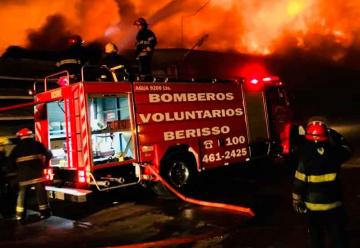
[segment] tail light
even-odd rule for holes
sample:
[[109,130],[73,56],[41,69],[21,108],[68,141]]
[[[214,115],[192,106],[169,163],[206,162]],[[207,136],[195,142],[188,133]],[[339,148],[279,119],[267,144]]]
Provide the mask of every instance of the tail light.
[[281,133],[280,132],[280,137],[282,149],[283,150],[282,153],[285,154],[289,154],[290,152],[290,138],[291,124],[289,123],[287,123],[284,127]]
[[150,145],[146,146],[141,146],[141,155],[140,153],[141,158],[145,161],[154,161],[152,160],[156,159],[156,150],[154,146],[155,145]]
[[86,171],[84,170],[79,170],[78,173],[78,182],[81,184],[83,184],[87,182],[86,177]]
[[50,181],[53,180],[54,176],[53,169],[51,168],[46,168],[48,169],[44,169],[44,175],[46,179],[46,180]]

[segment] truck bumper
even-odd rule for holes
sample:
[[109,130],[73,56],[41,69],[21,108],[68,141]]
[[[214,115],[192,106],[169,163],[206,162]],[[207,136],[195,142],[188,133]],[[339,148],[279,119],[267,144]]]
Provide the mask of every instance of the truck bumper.
[[75,202],[79,202],[79,203],[87,201],[88,197],[92,192],[91,190],[78,189],[70,188],[62,188],[51,186],[46,186],[46,189],[48,193],[49,198],[54,199],[69,201]]

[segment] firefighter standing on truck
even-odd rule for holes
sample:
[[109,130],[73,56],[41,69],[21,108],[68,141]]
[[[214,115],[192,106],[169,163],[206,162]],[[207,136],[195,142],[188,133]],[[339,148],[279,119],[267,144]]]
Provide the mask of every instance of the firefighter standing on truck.
[[76,81],[80,80],[81,68],[85,63],[86,60],[85,51],[83,44],[84,43],[82,39],[79,35],[73,35],[75,36],[70,36],[67,41],[67,48],[65,51],[61,52],[57,62],[56,63],[57,68],[58,66],[59,71],[68,71],[72,80],[72,81]]
[[327,127],[323,121],[316,121],[308,122],[306,129],[305,139],[299,147],[299,159],[297,169],[295,173],[293,195],[293,206],[296,212],[301,213],[306,213],[308,224],[308,230],[310,237],[311,247],[325,247],[326,236],[331,240],[333,247],[347,247],[347,242],[345,230],[345,223],[346,221],[342,198],[342,194],[339,175],[342,163],[350,158],[352,150],[343,137],[335,131]]
[[18,144],[13,149],[9,157],[11,164],[17,168],[19,189],[16,208],[16,220],[24,220],[26,216],[26,211],[27,189],[33,186],[35,187],[38,206],[41,220],[50,216],[50,210],[47,195],[45,188],[45,184],[46,179],[43,172],[52,156],[51,152],[45,148],[43,144],[34,140],[32,131],[26,128],[23,128],[17,132],[17,136],[20,140]]
[[138,18],[134,23],[137,27],[139,31],[138,32],[136,38],[136,59],[138,60],[140,79],[143,80],[152,80],[151,65],[151,61],[155,47],[157,43],[157,39],[154,33],[148,28],[148,24],[144,18]]
[[126,59],[118,53],[118,49],[116,45],[110,42],[105,45],[104,52],[104,54],[100,62],[101,65],[105,65],[110,72],[111,72],[112,76],[114,82],[124,81],[129,79],[129,75],[128,72]]

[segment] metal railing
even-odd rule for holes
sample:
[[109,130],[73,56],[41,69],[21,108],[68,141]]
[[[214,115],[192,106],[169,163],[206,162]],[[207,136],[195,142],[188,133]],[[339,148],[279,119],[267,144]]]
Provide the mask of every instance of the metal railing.
[[[59,79],[63,77],[65,81],[66,79],[68,83],[70,79],[70,75],[68,71],[60,71],[62,72],[58,72],[45,77],[44,82],[44,92],[46,92],[48,88],[48,82],[50,81],[54,81],[58,83]],[[36,94],[37,92],[37,81],[35,81],[33,87],[33,94]]]

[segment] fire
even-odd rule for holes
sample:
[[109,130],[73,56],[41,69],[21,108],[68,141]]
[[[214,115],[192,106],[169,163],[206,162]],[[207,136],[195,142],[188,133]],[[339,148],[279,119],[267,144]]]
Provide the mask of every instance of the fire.
[[305,6],[303,2],[296,0],[298,1],[292,1],[288,2],[287,7],[287,12],[288,16],[293,17],[295,17],[303,11]]
[[2,34],[0,38],[0,52],[4,51],[9,45],[16,45],[32,47],[28,34],[35,33],[40,35],[50,16],[59,15],[63,17],[66,29],[58,33],[76,33],[82,35],[84,39],[88,41],[108,39],[113,40],[122,48],[132,48],[136,30],[132,24],[137,17],[144,16],[150,23],[150,27],[157,35],[159,42],[158,48],[174,48],[178,47],[222,51],[235,51],[245,53],[265,55],[287,51],[294,48],[316,53],[320,48],[321,54],[338,61],[345,56],[348,48],[359,46],[360,16],[360,0],[284,0],[274,1],[252,0],[160,0],[150,3],[146,0],[95,0],[91,1],[79,0],[56,1],[30,0],[23,1],[1,1],[0,8]]

